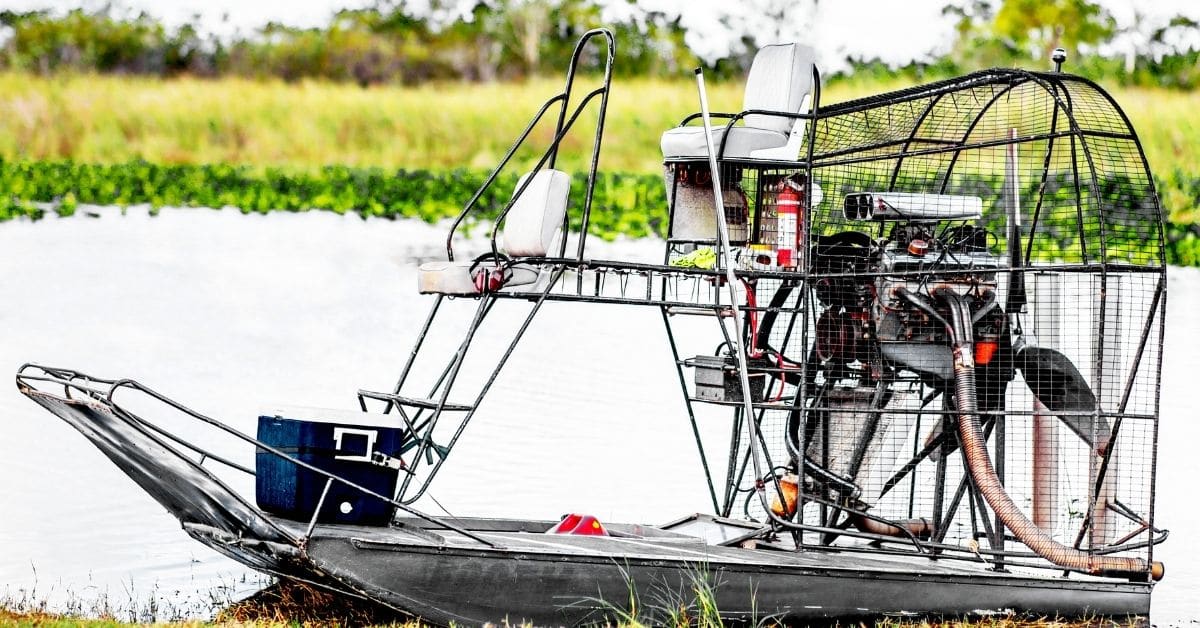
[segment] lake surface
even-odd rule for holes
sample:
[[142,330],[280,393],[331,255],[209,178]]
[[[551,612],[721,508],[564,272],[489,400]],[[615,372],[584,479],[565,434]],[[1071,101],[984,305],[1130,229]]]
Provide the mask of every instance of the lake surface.
[[[0,296],[0,373],[13,373],[25,361],[71,367],[101,377],[130,377],[251,434],[260,409],[280,404],[353,409],[357,388],[391,389],[431,301],[415,292],[416,261],[444,254],[444,229],[419,223],[369,220],[326,213],[244,215],[232,210],[168,210],[152,218],[145,209],[94,210],[71,218],[0,223]],[[663,522],[710,507],[657,309],[551,304],[540,314],[421,506],[426,512],[553,519],[568,511],[588,512],[610,521]],[[254,589],[262,579],[186,537],[177,523],[76,432],[8,386],[0,389],[0,597],[46,599],[57,607],[145,612],[154,599],[171,614],[205,615],[213,604]],[[1153,616],[1156,624],[1192,624],[1200,609],[1194,590],[1200,589],[1200,512],[1193,483],[1200,477],[1200,423],[1192,396],[1200,369],[1200,269],[1171,269],[1161,421],[1157,523],[1173,532],[1155,555],[1167,564],[1167,575],[1154,593]],[[658,243],[645,241],[589,244],[592,257],[654,260],[661,255]],[[458,301],[438,338],[456,340],[472,307],[470,301]],[[501,303],[495,314],[501,328],[523,315],[521,304]],[[480,337],[480,354],[497,349],[506,338],[501,332]],[[727,432],[723,421],[705,419],[701,430],[716,437]],[[697,340],[711,329],[697,325],[680,332]]]

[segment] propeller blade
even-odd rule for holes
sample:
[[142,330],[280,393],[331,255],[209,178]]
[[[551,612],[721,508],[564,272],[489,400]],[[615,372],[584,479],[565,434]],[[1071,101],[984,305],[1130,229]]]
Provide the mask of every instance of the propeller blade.
[[1051,348],[1027,345],[1017,349],[1014,359],[1017,366],[1034,395],[1051,413],[1057,415],[1070,429],[1091,446],[1096,446],[1091,435],[1098,434],[1105,440],[1111,429],[1107,418],[1084,414],[1094,412],[1097,406],[1096,398],[1087,382],[1074,364],[1062,353]]

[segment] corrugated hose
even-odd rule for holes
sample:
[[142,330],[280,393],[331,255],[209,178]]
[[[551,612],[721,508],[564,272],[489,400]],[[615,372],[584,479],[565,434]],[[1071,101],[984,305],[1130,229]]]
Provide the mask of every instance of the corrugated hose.
[[949,307],[951,319],[948,329],[951,337],[959,434],[969,470],[976,486],[994,512],[1019,540],[1041,557],[1059,566],[1096,575],[1121,576],[1148,575],[1155,580],[1160,580],[1164,572],[1164,565],[1156,560],[1152,563],[1141,558],[1094,555],[1057,542],[1029,519],[1006,492],[990,460],[978,413],[973,352],[973,327],[969,305],[960,295],[948,289],[934,292],[934,296]]

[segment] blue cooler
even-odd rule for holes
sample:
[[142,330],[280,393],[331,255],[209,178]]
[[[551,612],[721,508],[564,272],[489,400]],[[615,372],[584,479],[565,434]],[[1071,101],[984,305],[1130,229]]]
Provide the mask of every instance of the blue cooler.
[[[296,459],[387,497],[394,497],[399,470],[385,463],[399,458],[403,441],[403,431],[396,416],[329,410],[298,408],[265,412],[258,419],[257,440]],[[295,520],[309,521],[317,507],[328,478],[260,448],[256,454],[256,504],[265,511]],[[318,517],[319,522],[365,525],[387,525],[393,508],[390,504],[337,481],[332,481]]]

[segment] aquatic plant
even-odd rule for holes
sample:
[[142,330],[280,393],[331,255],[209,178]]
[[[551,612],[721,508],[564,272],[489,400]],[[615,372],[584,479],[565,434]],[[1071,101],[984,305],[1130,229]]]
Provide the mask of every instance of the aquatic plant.
[[[119,164],[84,164],[65,161],[0,161],[0,221],[21,217],[41,219],[48,210],[66,217],[75,213],[81,204],[127,206],[145,204],[155,211],[163,207],[232,207],[244,213],[323,210],[386,218],[417,218],[431,223],[455,216],[488,175],[482,170],[398,170],[331,166],[312,171],[225,165],[162,165],[138,161]],[[666,198],[661,176],[626,173],[599,173],[590,223],[591,233],[607,239],[663,235],[666,225]],[[1200,224],[1166,223],[1167,263],[1182,265],[1200,265]],[[1174,170],[1156,182],[1165,199],[1177,197],[1200,207],[1200,180]],[[473,220],[492,219],[504,205],[516,183],[516,174],[502,174],[497,183],[480,199]],[[585,175],[575,174],[569,215],[576,230],[579,225]],[[1049,259],[1069,243],[1042,236],[1035,241],[1034,256]],[[1156,250],[1155,243],[1133,237],[1127,246]],[[998,190],[999,181],[982,182]]]

